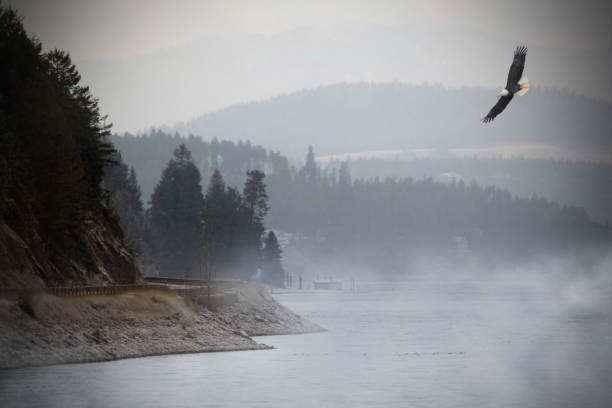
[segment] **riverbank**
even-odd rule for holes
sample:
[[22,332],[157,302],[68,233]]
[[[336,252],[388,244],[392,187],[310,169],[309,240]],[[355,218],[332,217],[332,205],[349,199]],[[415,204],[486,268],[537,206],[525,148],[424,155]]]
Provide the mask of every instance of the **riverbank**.
[[148,290],[138,290],[111,295],[64,297],[41,293],[18,299],[0,299],[0,368],[11,368],[29,366],[101,361],[167,354],[268,349],[267,345],[256,342],[249,336],[271,334],[293,334],[319,331],[323,329],[292,312],[275,301],[264,286],[246,284],[237,284],[232,289],[236,292],[237,301],[228,306],[210,310],[187,296],[182,296],[172,291]]

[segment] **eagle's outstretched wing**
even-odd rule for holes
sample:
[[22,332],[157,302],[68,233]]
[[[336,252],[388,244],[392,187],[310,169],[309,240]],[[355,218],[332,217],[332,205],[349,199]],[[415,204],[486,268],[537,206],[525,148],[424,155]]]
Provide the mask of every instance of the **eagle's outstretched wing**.
[[491,109],[487,115],[483,119],[482,117],[482,122],[486,123],[490,122],[498,115],[502,112],[513,98],[513,94],[509,94],[501,97],[498,101]]
[[527,51],[527,47],[523,46],[518,46],[515,51],[513,61],[508,74],[506,89],[510,90],[512,84],[516,84],[521,79],[525,63],[526,55]]

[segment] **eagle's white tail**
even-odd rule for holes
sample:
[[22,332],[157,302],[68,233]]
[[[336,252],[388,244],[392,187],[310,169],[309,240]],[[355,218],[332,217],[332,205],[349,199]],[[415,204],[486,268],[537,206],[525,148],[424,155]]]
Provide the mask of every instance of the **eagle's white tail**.
[[530,82],[528,78],[526,77],[522,77],[519,81],[518,83],[520,87],[520,90],[516,93],[520,96],[521,96],[525,95],[528,91],[530,87]]

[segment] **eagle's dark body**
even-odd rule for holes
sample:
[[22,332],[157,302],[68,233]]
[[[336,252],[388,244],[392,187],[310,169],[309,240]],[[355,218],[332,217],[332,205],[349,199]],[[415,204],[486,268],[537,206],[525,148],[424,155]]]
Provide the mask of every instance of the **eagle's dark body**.
[[523,95],[529,88],[529,82],[525,77],[525,82],[522,82],[522,76],[524,68],[527,50],[526,46],[518,46],[515,51],[513,61],[508,74],[507,83],[505,89],[499,94],[500,98],[496,104],[482,120],[485,124],[491,121],[505,109],[516,93]]

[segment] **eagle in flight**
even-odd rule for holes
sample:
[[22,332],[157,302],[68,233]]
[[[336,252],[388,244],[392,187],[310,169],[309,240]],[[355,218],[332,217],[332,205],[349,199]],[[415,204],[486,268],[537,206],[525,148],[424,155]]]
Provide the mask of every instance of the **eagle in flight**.
[[530,82],[526,77],[522,77],[527,51],[526,46],[518,46],[515,51],[513,61],[508,74],[507,83],[505,88],[497,94],[499,100],[482,120],[485,123],[490,122],[503,111],[513,98],[515,93],[522,97],[530,89]]

